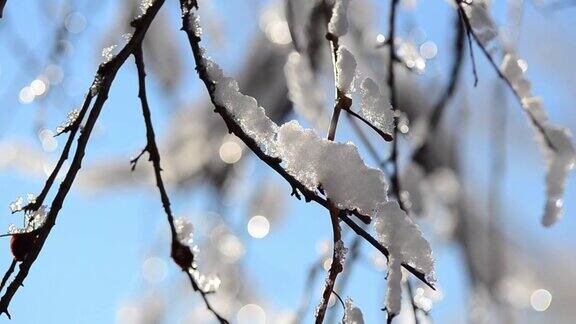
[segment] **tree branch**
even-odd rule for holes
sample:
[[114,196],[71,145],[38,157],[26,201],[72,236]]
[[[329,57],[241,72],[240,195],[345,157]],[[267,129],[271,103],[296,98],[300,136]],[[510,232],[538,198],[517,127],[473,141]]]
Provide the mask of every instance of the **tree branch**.
[[[215,85],[213,80],[209,77],[200,45],[200,38],[193,31],[191,24],[194,17],[193,9],[198,7],[195,1],[181,0],[182,17],[183,25],[182,30],[186,33],[194,58],[198,75],[205,85],[216,112],[220,115],[226,124],[230,132],[234,134],[243,141],[246,146],[262,161],[284,178],[291,186],[293,190],[293,194],[298,192],[304,197],[307,202],[314,201],[329,210],[329,204],[327,200],[309,189],[286,171],[280,164],[282,160],[265,154],[255,141],[248,135],[243,130],[234,120],[225,107],[217,103],[215,99]],[[361,214],[356,210],[340,210],[337,216],[362,237],[386,256],[389,256],[389,251],[384,247],[373,237],[353,221],[347,214],[351,214],[356,216],[364,222],[369,222],[369,217]],[[434,289],[432,284],[426,280],[425,275],[407,264],[403,264],[404,268],[406,269],[429,286]]]
[[194,255],[188,246],[183,244],[178,240],[176,228],[169,198],[163,180],[161,173],[161,159],[155,138],[155,133],[151,117],[151,114],[147,98],[145,81],[146,73],[143,58],[142,47],[140,46],[133,53],[138,73],[138,77],[139,91],[138,96],[141,102],[142,112],[145,122],[147,143],[144,150],[136,159],[132,160],[134,168],[139,157],[141,157],[144,151],[148,152],[150,160],[153,166],[157,186],[165,213],[171,230],[171,255],[174,262],[181,267],[183,272],[187,273],[189,279],[194,290],[200,293],[205,304],[208,310],[213,313],[220,323],[224,324],[228,323],[211,305],[207,298],[208,293],[201,289],[189,271],[192,267]]

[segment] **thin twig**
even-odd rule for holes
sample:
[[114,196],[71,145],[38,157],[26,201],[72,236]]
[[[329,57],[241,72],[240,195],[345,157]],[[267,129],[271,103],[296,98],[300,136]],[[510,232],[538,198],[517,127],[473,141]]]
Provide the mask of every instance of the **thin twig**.
[[193,276],[189,272],[192,266],[193,256],[189,247],[179,242],[177,235],[176,227],[174,223],[174,219],[168,194],[166,190],[162,176],[161,159],[157,144],[155,138],[155,133],[152,121],[151,114],[147,98],[145,80],[146,74],[141,45],[133,52],[138,73],[138,77],[139,91],[138,96],[141,102],[142,112],[145,122],[147,143],[144,150],[137,158],[133,160],[133,168],[135,167],[139,157],[147,150],[150,160],[153,166],[157,186],[165,213],[171,230],[171,244],[172,250],[171,255],[175,263],[180,266],[190,279],[193,289],[201,294],[203,300],[208,310],[213,313],[220,323],[224,324],[228,323],[211,305],[207,298],[207,293],[199,287]]
[[[194,33],[191,24],[194,19],[194,8],[198,9],[195,1],[181,0],[182,17],[183,25],[182,30],[186,33],[193,55],[196,65],[196,70],[200,78],[203,82],[207,90],[216,112],[220,115],[227,126],[229,131],[234,134],[262,161],[284,178],[290,185],[293,191],[293,195],[299,196],[303,196],[307,202],[314,201],[329,210],[329,204],[327,200],[305,186],[285,170],[281,165],[281,160],[275,157],[270,156],[263,152],[256,141],[248,135],[243,130],[230,114],[225,107],[217,103],[215,99],[215,84],[208,74],[205,60],[200,45],[200,37]],[[373,246],[386,256],[389,256],[389,251],[383,246],[372,236],[353,221],[347,214],[353,215],[365,222],[369,222],[370,217],[361,214],[356,210],[340,210],[337,216]],[[425,278],[425,274],[415,269],[407,264],[403,264],[404,268],[413,274],[433,289],[435,289],[433,285]]]

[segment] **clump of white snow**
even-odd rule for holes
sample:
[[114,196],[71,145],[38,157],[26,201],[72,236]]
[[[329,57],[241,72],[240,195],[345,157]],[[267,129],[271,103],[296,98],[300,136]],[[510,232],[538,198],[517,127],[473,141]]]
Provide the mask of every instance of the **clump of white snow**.
[[388,316],[394,316],[400,313],[401,307],[402,291],[401,287],[402,281],[402,270],[401,261],[395,256],[391,254],[388,259],[387,289],[386,300],[385,302],[386,306],[386,311],[388,312]]
[[568,129],[550,125],[546,127],[546,133],[556,151],[549,150],[543,145],[546,150],[548,157],[548,163],[546,175],[546,191],[547,199],[544,214],[542,220],[543,226],[549,226],[555,223],[562,216],[563,210],[563,197],[566,185],[566,181],[570,170],[573,170],[576,163],[576,151],[573,144],[571,135]]
[[13,224],[9,225],[8,232],[11,234],[16,234],[29,233],[38,229],[44,225],[46,221],[47,217],[47,206],[42,205],[36,210],[26,214],[24,222],[25,224],[23,228],[19,228]]
[[434,263],[430,246],[428,242],[422,237],[422,233],[418,227],[408,216],[405,211],[401,209],[397,201],[390,201],[378,212],[374,226],[379,242],[388,248],[391,256],[394,256],[399,259],[401,263],[405,263],[428,276],[430,282],[434,282]]
[[339,46],[337,53],[336,69],[337,83],[337,88],[341,91],[346,94],[350,93],[352,90],[352,84],[354,80],[356,72],[356,68],[357,64],[355,59],[352,53],[344,46]]
[[399,314],[401,303],[401,297],[402,263],[407,264],[424,274],[428,282],[435,283],[434,262],[431,249],[428,242],[423,238],[420,230],[417,226],[400,207],[397,201],[389,201],[378,213],[374,226],[378,239],[381,244],[389,249],[390,254],[388,258],[388,287],[386,299],[386,308],[390,315],[394,315]]
[[215,83],[215,89],[214,94],[216,103],[225,107],[234,118],[237,123],[242,127],[243,131],[258,142],[266,153],[272,155],[274,154],[274,139],[278,127],[266,114],[264,108],[259,107],[255,98],[240,93],[237,81],[230,77],[224,76],[223,72],[217,64],[210,59],[204,58],[209,76]]
[[180,217],[174,220],[174,222],[178,241],[183,244],[189,244],[192,242],[193,236],[192,238],[193,230],[194,228],[192,223],[190,222],[188,218],[182,217]]
[[364,324],[364,322],[363,315],[359,307],[354,306],[353,301],[351,298],[347,298],[345,302],[345,308],[344,312],[345,312],[343,320],[343,324]]
[[360,115],[381,131],[393,137],[394,122],[393,113],[393,109],[388,99],[381,91],[379,86],[370,78],[365,78],[360,87],[362,96],[361,99],[361,106]]
[[474,30],[480,41],[483,45],[487,45],[490,41],[497,37],[498,34],[497,29],[492,19],[488,10],[488,4],[484,0],[479,0],[472,3],[464,5],[464,9],[469,19],[471,26]]
[[364,215],[371,216],[381,205],[387,201],[387,190],[388,184],[382,171],[365,165],[355,145],[351,143],[337,143],[321,138],[312,129],[303,129],[297,121],[292,121],[280,126],[277,143],[278,155],[282,160],[286,170],[311,190],[315,190],[320,185],[327,195],[340,209],[357,210]]
[[328,31],[335,36],[340,37],[346,34],[348,30],[348,23],[347,12],[350,0],[336,0],[332,11],[332,15],[328,25]]

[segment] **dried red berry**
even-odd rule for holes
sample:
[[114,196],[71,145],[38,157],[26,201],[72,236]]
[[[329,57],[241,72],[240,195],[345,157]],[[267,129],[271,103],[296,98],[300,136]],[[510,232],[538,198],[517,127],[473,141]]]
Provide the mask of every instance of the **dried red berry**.
[[21,233],[12,235],[10,246],[11,251],[16,261],[23,261],[26,256],[32,249],[34,245],[35,239],[35,235],[30,233]]
[[194,260],[194,257],[189,247],[180,243],[176,241],[172,245],[172,250],[171,255],[174,261],[185,271],[192,267],[192,264]]

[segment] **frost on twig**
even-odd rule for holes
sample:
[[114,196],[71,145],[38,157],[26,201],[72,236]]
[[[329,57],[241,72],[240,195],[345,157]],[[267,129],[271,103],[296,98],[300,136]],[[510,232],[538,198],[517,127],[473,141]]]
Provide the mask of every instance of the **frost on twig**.
[[78,118],[80,114],[80,110],[78,109],[74,109],[67,113],[67,117],[65,121],[60,124],[56,129],[56,136],[69,131],[74,124]]
[[46,221],[47,210],[47,206],[42,205],[37,210],[26,213],[24,221],[24,227],[20,228],[13,224],[9,225],[8,232],[10,234],[15,234],[30,233],[39,229],[43,226]]
[[[194,244],[193,237],[193,226],[187,218],[179,217],[174,220],[175,229],[177,234],[177,238],[180,243],[189,247],[193,253],[196,260],[199,250],[198,246]],[[203,293],[208,293],[216,291],[220,287],[221,279],[215,275],[205,275],[198,269],[197,265],[194,261],[191,268],[188,271]]]
[[547,157],[546,184],[546,202],[542,219],[542,225],[549,227],[562,217],[563,197],[566,179],[569,171],[573,169],[576,162],[576,150],[572,141],[572,136],[567,128],[556,126],[550,122],[544,109],[540,98],[533,96],[530,81],[525,78],[525,73],[528,65],[513,52],[503,49],[503,61],[499,67],[487,49],[491,41],[498,36],[497,29],[488,11],[488,4],[484,1],[476,1],[472,3],[466,3],[458,0],[459,10],[464,13],[462,17],[472,35],[498,74],[512,90],[514,94],[528,115],[537,132],[537,136],[544,152]]

